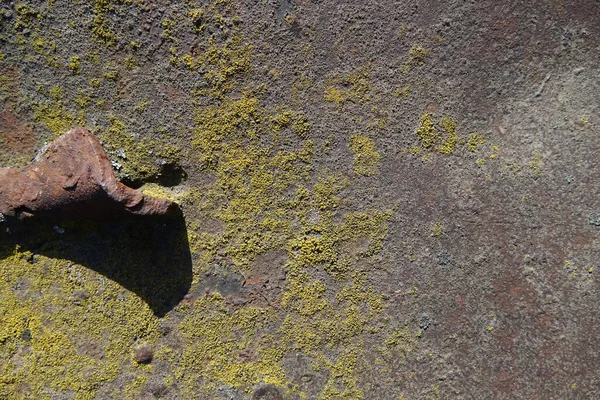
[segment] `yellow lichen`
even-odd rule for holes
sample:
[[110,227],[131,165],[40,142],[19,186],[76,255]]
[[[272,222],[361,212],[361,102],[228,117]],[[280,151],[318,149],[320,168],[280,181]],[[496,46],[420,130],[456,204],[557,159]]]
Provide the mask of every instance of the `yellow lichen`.
[[28,4],[22,2],[15,4],[14,8],[17,16],[15,20],[14,26],[15,30],[20,31],[33,28],[34,24],[42,19],[42,14],[37,10]]
[[[439,153],[448,155],[454,153],[458,145],[464,145],[466,141],[459,137],[457,124],[450,116],[443,116],[436,125],[434,115],[426,112],[421,116],[419,126],[416,131],[416,133],[420,141],[422,150],[437,150]],[[467,143],[469,149],[475,148],[479,140],[483,141],[482,137],[473,133]],[[412,154],[419,154],[421,150],[414,146],[408,151]],[[422,157],[428,157],[427,154]]]
[[424,113],[420,120],[420,125],[416,132],[421,142],[421,146],[425,149],[431,148],[434,144],[440,140],[440,137],[436,130],[432,117],[430,113]]
[[176,369],[175,374],[180,384],[187,386],[187,390],[197,393],[205,392],[221,384],[250,389],[258,381],[283,386],[286,381],[285,373],[278,363],[285,351],[264,331],[265,325],[269,320],[270,310],[252,307],[234,309],[227,305],[224,298],[217,293],[197,301],[193,308],[188,311],[186,317],[179,326],[181,333],[187,344],[181,356],[181,368]]
[[[15,399],[49,399],[52,391],[70,392],[74,399],[92,399],[103,384],[112,381],[125,367],[122,360],[127,360],[132,334],[153,341],[157,336],[157,320],[145,304],[133,294],[122,290],[116,283],[99,278],[95,272],[65,260],[57,260],[37,255],[36,262],[31,262],[31,254],[17,249],[0,261],[0,377],[0,397]],[[13,289],[25,282],[24,293],[16,293]],[[89,294],[75,302],[77,292]]]
[[479,145],[485,144],[485,142],[484,138],[480,135],[476,133],[471,133],[468,140],[467,145],[468,149],[473,152],[477,151]]
[[443,231],[443,226],[441,222],[435,222],[430,228],[430,230],[434,236],[438,237],[442,235]]
[[70,70],[72,74],[80,74],[81,72],[81,64],[80,57],[78,56],[71,56],[69,59],[69,70]]
[[412,64],[416,65],[420,65],[424,64],[426,57],[429,55],[430,51],[421,45],[419,44],[414,46],[410,49],[409,53],[410,59]]
[[[143,193],[177,200],[186,212],[185,231],[194,260],[191,293],[163,322],[175,322],[175,340],[162,340],[158,331],[159,320],[140,297],[100,273],[69,261],[36,255],[34,264],[30,254],[2,256],[0,267],[0,398],[49,398],[51,393],[79,398],[139,398],[155,367],[132,362],[132,346],[139,341],[153,345],[156,365],[172,372],[162,380],[182,398],[214,397],[213,389],[227,387],[249,391],[259,384],[272,384],[289,394],[307,397],[290,378],[289,359],[299,354],[313,361],[312,367],[324,370],[325,381],[315,383],[319,398],[360,398],[368,394],[368,378],[364,366],[381,343],[387,343],[395,330],[384,317],[385,302],[371,282],[370,266],[379,262],[392,212],[364,208],[347,200],[345,191],[354,180],[326,169],[319,160],[336,150],[337,141],[313,136],[311,116],[287,104],[273,105],[266,87],[253,87],[245,75],[253,69],[253,47],[239,32],[231,1],[217,0],[200,9],[190,3],[167,17],[163,26],[173,64],[178,65],[180,74],[203,74],[191,95],[195,111],[188,154],[175,144],[184,142],[178,131],[159,130],[151,135],[139,135],[115,110],[109,96],[122,88],[115,82],[132,75],[116,64],[122,52],[108,62],[103,51],[90,52],[85,60],[98,74],[85,77],[91,88],[74,92],[52,88],[45,101],[34,107],[39,122],[50,127],[62,122],[61,130],[94,106],[106,119],[99,118],[95,129],[120,175],[138,183],[158,178],[164,164],[177,163],[182,156],[196,175],[188,184],[190,190],[166,189],[152,183],[142,186]],[[280,291],[261,299],[262,292],[248,303],[200,287],[207,282],[205,273],[219,266],[247,276],[260,275],[264,255],[282,253],[267,269],[284,279]],[[370,103],[374,96],[367,66],[347,73],[330,76],[325,89],[327,100],[343,105]],[[119,0],[93,0],[92,38],[109,46],[118,44],[116,16],[125,2]],[[370,135],[355,135],[349,139],[357,174],[373,175],[381,158]],[[120,242],[117,236],[106,251],[122,272],[138,264],[133,247],[116,249]],[[189,26],[199,36],[209,32],[213,38],[192,51],[182,45],[181,32],[191,35]],[[375,117],[366,128],[385,129],[388,111],[368,106]],[[147,101],[131,96],[126,112],[134,111],[134,118],[149,112]],[[298,96],[308,94],[312,81],[300,72],[294,86]],[[22,283],[22,278],[33,284],[22,305],[11,291]],[[123,30],[124,51],[134,53],[141,45],[132,41]],[[123,60],[125,69],[134,68],[133,55]],[[58,108],[62,111],[50,114],[43,106]],[[390,351],[400,351],[401,346],[389,345]],[[23,360],[13,354],[27,354]],[[90,296],[78,295],[82,289]]]
[[94,16],[90,25],[91,33],[93,38],[109,47],[114,47],[119,38],[112,28],[108,19],[107,15],[115,9],[115,5],[122,2],[121,0],[93,0],[93,10]]
[[409,96],[412,86],[411,85],[407,85],[401,89],[399,88],[394,91],[393,96],[397,98],[401,97],[405,100],[407,100]]
[[534,157],[534,161],[530,161],[528,164],[529,168],[531,169],[534,174],[538,175],[542,173],[541,166],[542,168],[543,163],[539,154],[535,152]]
[[45,102],[40,102],[33,105],[34,114],[33,116],[35,121],[43,125],[57,136],[66,132],[72,128],[79,125],[84,125],[85,121],[83,115],[75,116],[67,109],[67,102],[63,98],[63,90],[58,86],[53,86],[48,93],[49,100]]
[[344,103],[349,102],[358,104],[370,102],[372,87],[371,76],[367,65],[354,70],[347,74],[335,74],[329,78],[324,93],[324,99],[329,102],[335,102],[342,110]]
[[380,154],[375,149],[375,144],[372,139],[365,135],[357,134],[350,137],[350,147],[354,155],[354,170],[357,174],[365,176],[371,176],[375,174],[377,166],[381,158]]
[[441,126],[445,132],[445,139],[441,145],[439,146],[438,151],[443,154],[450,154],[453,152],[458,140],[457,127],[455,122],[451,118],[447,117],[443,117],[440,123]]
[[130,55],[126,57],[125,57],[123,61],[124,66],[125,64],[126,69],[131,70],[135,68],[137,64],[137,61],[135,56],[134,55]]

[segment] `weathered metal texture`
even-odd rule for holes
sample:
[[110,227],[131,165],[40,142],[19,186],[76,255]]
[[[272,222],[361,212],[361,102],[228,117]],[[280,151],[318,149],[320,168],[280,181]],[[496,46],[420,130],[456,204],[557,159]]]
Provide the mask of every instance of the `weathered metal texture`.
[[21,168],[0,168],[0,214],[22,218],[49,211],[79,215],[99,216],[122,210],[136,215],[163,215],[171,213],[178,207],[170,200],[151,197],[117,182],[111,164],[98,139],[85,128],[75,128],[48,145],[35,159],[31,164]]

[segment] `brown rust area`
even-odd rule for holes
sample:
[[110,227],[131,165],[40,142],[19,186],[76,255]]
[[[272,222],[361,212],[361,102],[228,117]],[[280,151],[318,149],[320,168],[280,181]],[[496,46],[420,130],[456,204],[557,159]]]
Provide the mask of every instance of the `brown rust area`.
[[15,109],[15,104],[19,96],[19,83],[20,77],[18,69],[9,68],[5,68],[0,71],[4,77],[7,78],[5,90],[7,95],[4,101],[4,106],[0,113],[0,148],[12,153],[27,153],[31,152],[35,149],[36,141],[31,125],[21,119]]
[[30,151],[35,148],[36,140],[30,125],[19,120],[14,111],[13,103],[7,100],[4,112],[0,112],[0,142],[2,147],[11,152],[16,152],[18,153]]
[[37,156],[34,162],[24,167],[12,169],[6,168],[0,169],[0,213],[10,216],[23,217],[49,211],[64,212],[68,214],[100,216],[108,212],[123,211],[139,215],[165,215],[175,211],[178,207],[171,201],[147,196],[116,181],[110,162],[99,141],[85,128],[76,128],[49,144],[45,151]]

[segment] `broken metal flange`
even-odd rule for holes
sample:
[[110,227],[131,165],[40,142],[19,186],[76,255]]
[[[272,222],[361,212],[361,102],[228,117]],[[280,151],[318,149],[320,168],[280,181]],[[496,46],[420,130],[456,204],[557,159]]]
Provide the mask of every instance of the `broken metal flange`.
[[22,168],[0,168],[0,214],[21,218],[47,212],[56,212],[73,215],[103,216],[112,212],[125,211],[132,214],[143,215],[170,215],[178,209],[177,205],[169,200],[151,197],[117,182],[111,164],[98,139],[85,128],[75,128],[49,144],[45,150],[36,156],[32,163]]

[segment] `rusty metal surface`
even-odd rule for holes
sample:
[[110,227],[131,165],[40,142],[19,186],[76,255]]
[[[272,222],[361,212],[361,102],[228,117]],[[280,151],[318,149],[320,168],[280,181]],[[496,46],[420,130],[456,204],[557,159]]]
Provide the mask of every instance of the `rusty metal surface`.
[[57,212],[76,215],[103,215],[121,209],[136,215],[164,215],[172,212],[176,207],[174,203],[165,199],[159,199],[147,196],[118,182],[114,175],[111,164],[99,141],[85,128],[75,128],[52,142],[39,154],[31,164],[20,168],[0,168],[0,213],[13,217],[27,217],[42,212]]
[[[593,0],[474,0],[338,1],[331,0],[65,1],[26,0],[0,3],[0,110],[0,166],[23,166],[48,139],[77,125],[87,126],[101,140],[111,165],[104,159],[72,194],[67,188],[75,176],[51,173],[60,202],[106,200],[102,209],[140,200],[105,174],[112,167],[119,182],[177,200],[182,210],[180,220],[118,219],[107,225],[67,224],[44,218],[19,221],[20,231],[0,231],[0,375],[1,398],[71,398],[190,399],[252,400],[415,399],[600,399],[600,2]],[[48,368],[35,369],[43,355],[51,357]],[[111,191],[92,184],[109,178]],[[67,170],[78,171],[76,163],[66,160]],[[85,324],[86,332],[66,320]],[[62,337],[62,348],[50,345]]]

